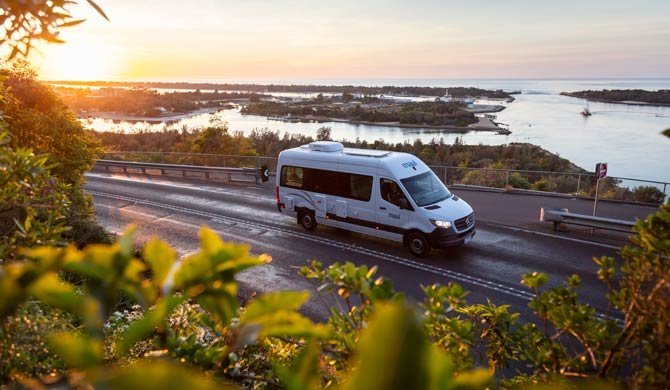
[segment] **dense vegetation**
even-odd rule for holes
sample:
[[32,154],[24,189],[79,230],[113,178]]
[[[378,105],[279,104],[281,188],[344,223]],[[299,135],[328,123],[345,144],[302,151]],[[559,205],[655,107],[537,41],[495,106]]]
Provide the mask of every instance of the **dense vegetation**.
[[155,90],[143,89],[104,88],[97,90],[82,88],[72,88],[56,87],[56,91],[69,108],[80,114],[91,115],[102,112],[137,116],[156,117],[166,114],[170,115],[189,112],[203,108],[224,108],[229,107],[228,102],[243,99],[259,99],[262,95],[251,93],[234,92],[232,93],[215,91],[211,92],[202,92],[198,90],[190,92],[173,92],[159,93]]
[[[614,258],[597,258],[598,278],[607,285],[610,308],[604,317],[591,306],[581,302],[577,293],[581,280],[576,274],[555,287],[546,288],[547,276],[540,273],[525,274],[521,282],[536,294],[529,304],[538,321],[524,324],[506,305],[467,304],[467,292],[458,284],[422,286],[425,296],[418,308],[406,300],[376,269],[336,263],[326,267],[315,261],[299,269],[303,276],[316,282],[318,292],[333,301],[328,322],[316,324],[297,311],[310,296],[307,291],[287,291],[262,294],[242,308],[237,300],[235,273],[270,261],[269,255],[251,256],[245,246],[223,243],[213,231],[201,229],[201,250],[178,260],[169,244],[153,239],[139,252],[134,251],[132,232],[125,235],[113,246],[95,246],[84,249],[43,247],[22,252],[22,260],[0,265],[0,356],[3,362],[0,383],[29,384],[37,388],[41,382],[121,388],[160,383],[183,388],[220,386],[225,379],[248,388],[262,388],[431,389],[496,387],[515,387],[558,380],[598,378],[636,388],[667,388],[670,384],[670,318],[669,293],[670,262],[664,261],[670,253],[670,204],[637,225],[632,244],[622,250],[623,265],[618,272]],[[488,370],[473,368],[480,364],[488,366]]]
[[670,90],[664,90],[650,91],[638,89],[622,89],[610,90],[606,89],[604,90],[592,90],[573,92],[563,92],[562,95],[578,97],[590,100],[608,102],[638,102],[661,105],[670,105]]
[[323,98],[297,103],[261,102],[248,104],[240,111],[244,114],[272,116],[284,116],[289,115],[294,118],[315,119],[325,119],[332,118],[358,122],[396,123],[405,125],[456,126],[463,127],[477,122],[475,115],[465,110],[461,104],[457,103],[433,102],[411,102],[399,104],[383,104],[379,103],[369,104],[358,102],[353,102],[346,104],[338,104],[330,99]]
[[[495,166],[516,169],[575,172],[585,172],[568,161],[535,145],[515,143],[506,145],[465,145],[458,141],[453,144],[447,144],[440,140],[424,143],[418,139],[416,141],[394,144],[379,140],[373,142],[361,141],[343,141],[346,146],[398,151],[417,155],[429,165],[441,165],[485,168]],[[267,130],[256,130],[246,137],[237,132],[230,132],[225,125],[219,125],[217,133],[212,128],[189,131],[166,130],[161,132],[119,133],[115,132],[92,132],[101,142],[106,152],[125,151],[152,152],[194,152],[193,146],[197,139],[203,138],[206,134],[226,140],[236,136],[237,141],[224,144],[220,147],[207,149],[207,153],[226,155],[254,155],[275,157],[284,149],[295,147],[314,141],[313,137],[302,134],[294,134],[274,132]],[[246,142],[244,148],[237,148],[241,143]]]
[[[3,116],[5,127],[1,131],[1,143],[14,153],[5,152],[2,158],[3,165],[1,183],[3,193],[0,197],[0,260],[16,256],[12,247],[21,243],[28,244],[55,243],[65,239],[83,243],[106,240],[106,234],[93,223],[91,200],[82,190],[83,174],[89,170],[100,149],[100,144],[82,125],[50,88],[36,80],[34,72],[21,63],[0,71],[0,94],[0,112]],[[25,233],[32,226],[42,226],[44,230],[35,242],[25,241],[30,238]],[[40,155],[34,157],[32,150]]]
[[[287,85],[265,84],[232,84],[173,82],[127,82],[105,81],[54,81],[54,83],[70,85],[110,87],[127,87],[148,89],[152,88],[175,89],[238,91],[262,93],[283,92],[306,93],[343,93],[368,95],[417,96],[433,96],[437,97],[444,96],[447,92],[447,88],[410,86],[405,87],[393,86],[387,86],[375,87],[346,85],[342,86],[330,85]],[[476,88],[455,87],[448,88],[448,92],[454,97],[475,96],[497,98],[508,98],[512,95],[501,90],[488,90]]]
[[[513,189],[519,189],[568,193],[577,193],[579,180],[579,195],[592,197],[595,192],[595,180],[590,173],[576,166],[569,161],[532,144],[515,143],[504,145],[465,145],[457,139],[453,144],[447,144],[441,139],[425,143],[418,139],[413,142],[392,144],[380,139],[374,142],[343,140],[344,146],[405,152],[416,155],[429,165],[451,167],[435,169],[438,176],[450,184],[464,184]],[[255,166],[257,159],[227,158],[212,156],[182,155],[169,153],[210,153],[221,155],[265,156],[271,158],[262,160],[270,169],[274,169],[274,159],[282,150],[306,144],[315,140],[312,136],[257,130],[246,137],[238,132],[230,133],[225,125],[192,131],[169,130],[158,132],[118,133],[110,132],[95,132],[107,152],[147,152],[152,154],[115,153],[112,158],[156,162],[230,166],[237,165]],[[621,187],[616,180],[609,178],[601,183],[600,196],[604,198],[658,204],[663,203],[665,196],[658,188],[650,186],[631,188]],[[505,169],[573,173],[583,173],[581,180],[574,174],[538,174],[523,172],[515,172],[507,176]],[[209,147],[206,152],[193,147],[195,139],[211,139],[208,144],[217,144],[221,147]],[[317,139],[330,139],[330,129],[322,126],[317,133]],[[470,168],[485,168],[489,170],[474,170]]]

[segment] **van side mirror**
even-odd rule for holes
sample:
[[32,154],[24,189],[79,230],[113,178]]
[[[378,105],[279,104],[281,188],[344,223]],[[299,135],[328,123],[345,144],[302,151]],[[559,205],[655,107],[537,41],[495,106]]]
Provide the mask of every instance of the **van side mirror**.
[[400,209],[408,210],[412,210],[412,208],[410,206],[409,202],[406,198],[402,197],[399,200],[399,205]]

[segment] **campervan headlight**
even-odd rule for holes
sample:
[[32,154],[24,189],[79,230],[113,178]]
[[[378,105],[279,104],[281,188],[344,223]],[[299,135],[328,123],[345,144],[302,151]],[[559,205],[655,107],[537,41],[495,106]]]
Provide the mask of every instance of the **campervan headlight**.
[[452,226],[451,222],[447,221],[445,221],[430,219],[430,221],[434,226],[444,228],[449,228]]

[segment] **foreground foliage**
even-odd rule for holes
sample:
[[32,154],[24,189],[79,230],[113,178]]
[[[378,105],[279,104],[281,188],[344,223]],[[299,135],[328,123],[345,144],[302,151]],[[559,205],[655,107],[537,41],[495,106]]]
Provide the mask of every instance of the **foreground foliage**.
[[[154,383],[178,383],[191,386],[212,385],[222,378],[274,386],[281,384],[293,388],[306,388],[325,384],[340,385],[345,388],[388,388],[387,384],[402,385],[418,384],[416,374],[422,372],[423,388],[478,387],[488,382],[490,376],[484,372],[455,378],[455,370],[446,355],[428,342],[419,319],[411,308],[400,300],[378,304],[365,326],[357,329],[356,343],[347,345],[347,356],[329,349],[333,329],[313,322],[296,310],[310,297],[307,292],[272,292],[258,296],[242,309],[238,304],[235,274],[247,268],[263,264],[270,260],[268,256],[251,256],[245,246],[224,243],[210,230],[202,229],[200,251],[177,261],[174,251],[164,242],[153,240],[144,247],[141,259],[134,257],[132,231],[111,246],[91,246],[85,249],[43,247],[23,251],[24,260],[5,264],[0,273],[0,314],[3,343],[12,333],[12,326],[36,299],[74,318],[72,329],[54,329],[47,337],[48,348],[63,360],[50,367],[26,371],[19,354],[9,352],[6,360],[13,371],[4,373],[3,382],[12,381],[30,385],[29,375],[57,369],[61,364],[75,371],[61,372],[60,382],[113,386],[137,386],[150,379]],[[140,306],[142,313],[119,330],[110,331],[109,326],[121,300],[128,300]],[[123,371],[109,364],[128,355],[135,348],[135,357]],[[218,379],[214,380],[188,370],[188,366],[199,366]],[[321,374],[322,370],[329,373],[324,383]],[[391,376],[385,370],[389,367],[396,367]]]
[[[637,236],[621,252],[623,263],[618,272],[614,258],[597,258],[598,276],[608,287],[609,311],[601,313],[578,298],[579,277],[575,275],[556,287],[546,288],[547,276],[541,273],[525,274],[523,283],[536,293],[529,306],[537,321],[525,322],[506,305],[467,304],[467,292],[458,284],[423,286],[422,315],[375,269],[348,263],[325,266],[315,261],[300,269],[300,273],[317,284],[317,290],[331,307],[327,324],[317,324],[297,311],[310,298],[307,292],[288,291],[260,294],[243,307],[237,302],[236,272],[269,262],[269,256],[251,256],[245,246],[223,243],[213,231],[201,229],[201,250],[178,261],[175,252],[164,242],[152,239],[136,258],[131,231],[112,246],[95,245],[84,249],[43,247],[21,251],[22,260],[3,265],[0,271],[0,294],[1,344],[14,346],[2,359],[7,362],[2,381],[29,384],[28,378],[47,373],[61,382],[143,384],[140,372],[155,372],[155,381],[188,380],[176,374],[181,370],[200,385],[226,380],[250,387],[436,388],[484,387],[495,377],[496,388],[552,382],[558,378],[598,378],[637,388],[670,387],[670,309],[668,305],[670,294],[670,204],[636,225]],[[39,319],[34,325],[51,334],[41,339],[34,332],[18,338],[16,328],[23,318],[62,318],[48,324]],[[44,346],[32,351],[24,342]],[[29,353],[32,357],[16,356],[18,350]],[[205,377],[191,370],[197,368],[209,374]],[[474,369],[482,363],[489,369]],[[118,362],[127,368],[119,372]]]

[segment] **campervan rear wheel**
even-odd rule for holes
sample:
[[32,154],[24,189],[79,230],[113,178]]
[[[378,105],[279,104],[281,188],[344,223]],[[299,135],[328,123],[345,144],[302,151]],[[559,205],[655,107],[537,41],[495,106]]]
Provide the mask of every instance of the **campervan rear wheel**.
[[423,233],[415,231],[411,233],[407,236],[406,243],[410,251],[414,256],[421,257],[425,257],[429,253],[431,249],[429,241]]
[[317,224],[313,211],[301,210],[298,214],[297,219],[298,217],[298,223],[303,226],[303,228],[309,231],[313,231],[316,228]]

